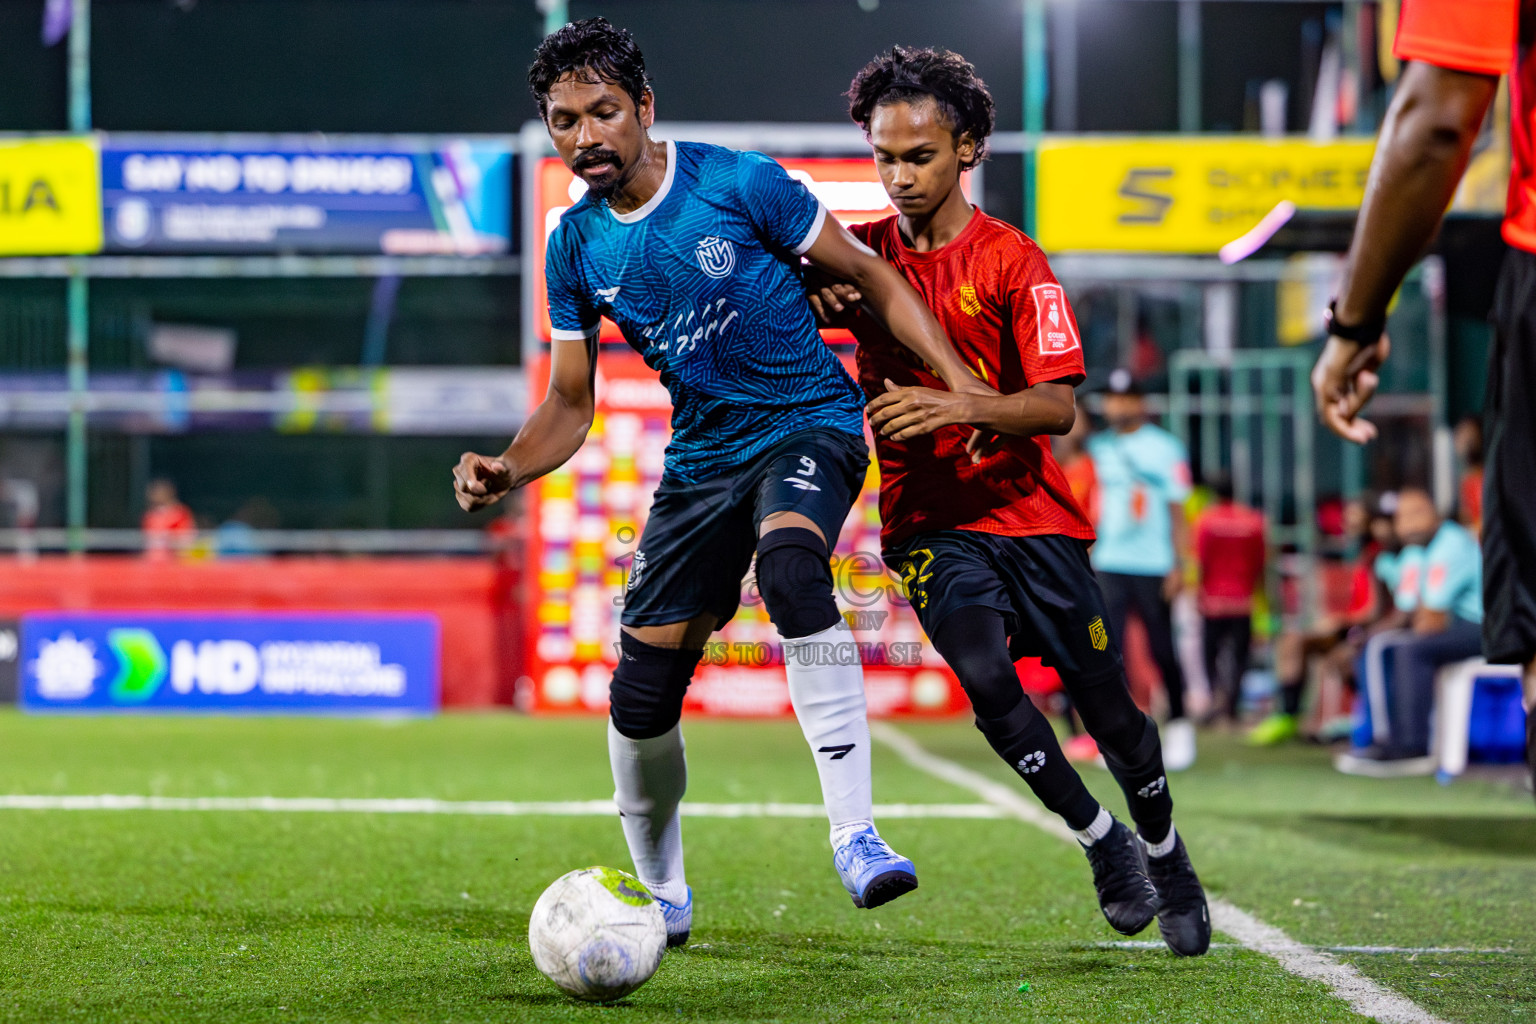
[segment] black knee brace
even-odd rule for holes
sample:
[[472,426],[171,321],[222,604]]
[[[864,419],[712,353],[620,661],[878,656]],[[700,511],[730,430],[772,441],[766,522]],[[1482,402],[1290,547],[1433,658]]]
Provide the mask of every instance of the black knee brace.
[[827,544],[812,530],[795,527],[773,529],[759,540],[757,558],[757,585],[770,618],[784,639],[794,639],[818,633],[835,625],[840,618],[833,595],[833,585]]
[[657,737],[672,729],[680,720],[684,695],[702,654],[702,650],[669,649],[646,644],[626,632],[621,632],[619,661],[610,686],[610,716],[616,729],[624,736],[637,740]]

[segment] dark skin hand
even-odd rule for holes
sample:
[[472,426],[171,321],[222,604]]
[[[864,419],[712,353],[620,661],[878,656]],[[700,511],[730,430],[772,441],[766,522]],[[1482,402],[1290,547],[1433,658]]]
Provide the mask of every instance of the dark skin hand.
[[1076,420],[1075,395],[1072,385],[1058,382],[1042,383],[1010,395],[982,395],[960,394],[923,387],[900,387],[888,378],[885,383],[888,392],[871,401],[866,408],[872,427],[885,437],[900,441],[928,434],[945,426],[971,424],[988,431],[1018,437],[1030,437],[1045,434],[1065,434]]
[[[1497,91],[1498,77],[1450,70],[1415,61],[1406,66],[1384,122],[1336,302],[1336,316],[1341,323],[1352,326],[1382,321],[1394,291],[1431,241],[1469,161],[1473,144]],[[1379,369],[1390,354],[1390,343],[1384,335],[1375,345],[1365,346],[1331,336],[1313,371],[1312,381],[1318,414],[1327,427],[1341,437],[1362,445],[1377,436],[1376,426],[1358,417],[1379,386]]]

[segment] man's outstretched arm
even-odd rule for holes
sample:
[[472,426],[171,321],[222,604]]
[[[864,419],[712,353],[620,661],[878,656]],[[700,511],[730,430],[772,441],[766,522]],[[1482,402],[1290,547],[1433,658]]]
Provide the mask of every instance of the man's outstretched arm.
[[859,241],[832,217],[827,216],[818,237],[804,254],[816,267],[853,285],[895,338],[925,362],[953,391],[995,395],[996,391],[979,380],[962,362],[935,316],[900,272]]
[[530,415],[507,449],[496,457],[464,452],[454,470],[456,500],[468,512],[494,504],[510,491],[522,487],[564,464],[581,448],[594,418],[595,398],[594,391],[595,353],[587,339],[554,341],[551,352],[551,378],[546,396]]
[[[1407,64],[1382,128],[1335,306],[1335,321],[1344,328],[1368,327],[1384,322],[1388,303],[1405,276],[1430,243],[1468,163],[1474,141],[1497,90],[1498,76],[1455,71],[1419,61]],[[1319,413],[1328,427],[1344,438],[1362,443],[1376,435],[1374,426],[1355,418],[1377,388],[1376,371],[1390,350],[1386,339],[1368,346],[1331,335],[1312,377]]]

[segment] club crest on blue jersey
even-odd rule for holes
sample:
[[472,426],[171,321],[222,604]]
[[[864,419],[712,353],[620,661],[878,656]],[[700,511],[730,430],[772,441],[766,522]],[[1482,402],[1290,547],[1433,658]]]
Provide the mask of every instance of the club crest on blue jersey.
[[702,271],[711,278],[722,279],[728,277],[735,268],[735,251],[730,241],[716,236],[702,238],[696,249],[696,256]]

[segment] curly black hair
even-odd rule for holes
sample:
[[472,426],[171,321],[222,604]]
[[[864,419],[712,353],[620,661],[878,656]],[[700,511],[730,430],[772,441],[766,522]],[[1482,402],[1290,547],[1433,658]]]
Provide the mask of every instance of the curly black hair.
[[603,17],[593,17],[565,25],[545,38],[535,51],[535,59],[528,69],[528,81],[542,118],[547,118],[548,94],[555,82],[565,75],[575,71],[578,81],[591,84],[606,82],[618,85],[639,105],[650,88],[650,78],[646,70],[643,56],[629,30],[617,28]]
[[869,63],[856,74],[847,93],[850,117],[867,133],[874,110],[885,104],[928,97],[934,100],[957,141],[968,134],[975,142],[975,155],[965,168],[974,166],[986,158],[986,140],[995,127],[995,105],[989,91],[972,65],[959,55],[946,50],[896,46]]

